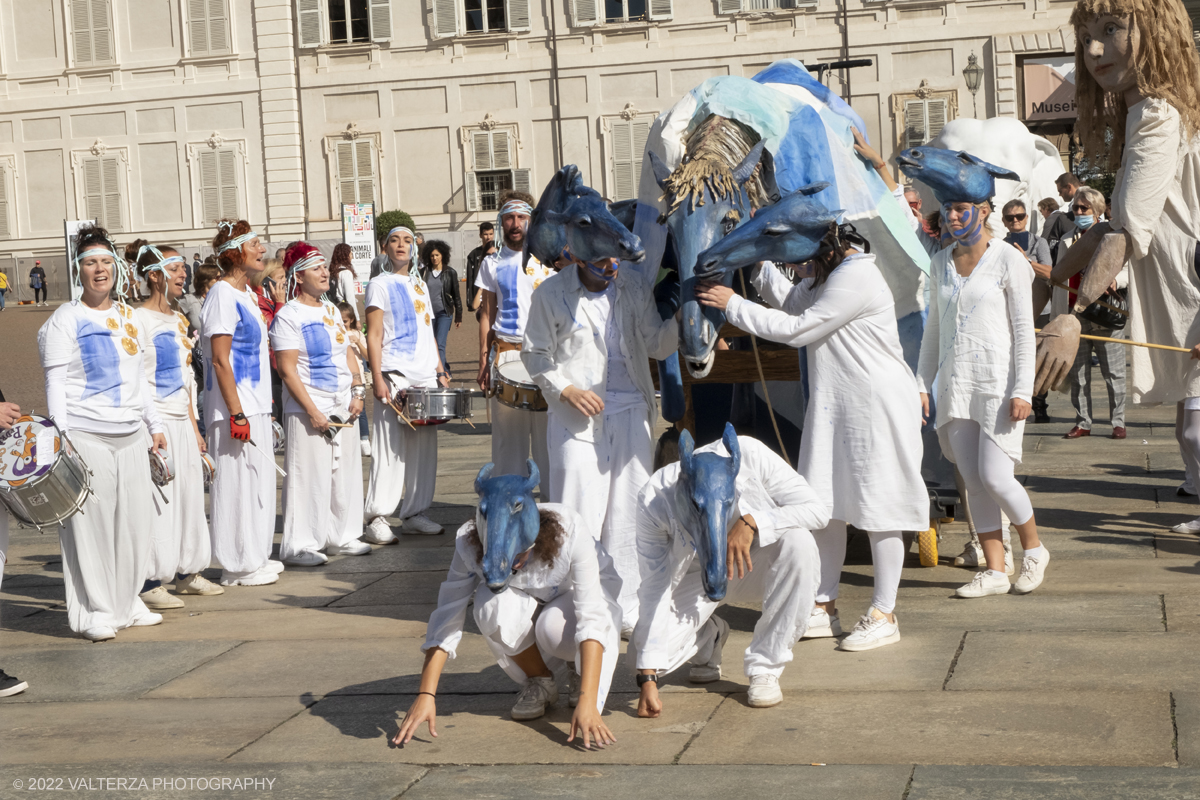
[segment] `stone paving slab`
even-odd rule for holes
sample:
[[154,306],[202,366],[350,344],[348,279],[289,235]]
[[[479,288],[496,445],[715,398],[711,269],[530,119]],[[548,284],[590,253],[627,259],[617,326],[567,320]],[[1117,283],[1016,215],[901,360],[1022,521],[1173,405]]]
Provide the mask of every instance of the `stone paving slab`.
[[[1036,593],[1028,595],[1011,595],[996,599],[1005,605],[998,610],[996,602],[959,602],[957,598],[901,597],[897,609],[903,635],[907,637],[913,632],[947,628],[957,631],[1047,631],[1163,631],[1161,598],[1157,595],[1101,596],[1046,595]],[[1196,598],[1197,624],[1200,629],[1200,598]]]
[[1167,630],[1173,632],[1200,633],[1200,597],[1173,593],[1166,596],[1164,600],[1167,618]]
[[1179,764],[1186,767],[1200,767],[1200,691],[1192,690],[1172,691],[1173,709],[1173,717],[1178,735],[1176,746]]
[[558,763],[569,764],[672,764],[698,730],[702,730],[725,696],[702,692],[687,692],[672,696],[660,719],[642,721],[635,716],[636,694],[611,695],[604,719],[618,743],[603,750],[586,751],[566,741],[572,712],[564,702],[541,719],[523,723],[514,722],[509,715],[516,694],[438,697],[439,737],[433,740],[423,725],[418,739],[399,749],[389,744],[413,699],[412,695],[328,697],[231,757],[231,761],[241,763],[260,761],[320,761],[393,762],[431,764],[470,764]]
[[[52,709],[43,703],[0,704],[0,751],[6,764],[43,763],[78,764],[143,757],[148,761],[171,763],[204,762],[225,759],[304,709],[295,698],[240,698],[225,700],[160,700],[73,702],[54,703]],[[270,676],[245,676],[244,680],[270,680]]]
[[734,695],[718,708],[712,719],[680,759],[681,764],[745,763],[786,764],[819,762],[843,764],[906,764],[935,762],[947,764],[1076,765],[1160,766],[1174,763],[1169,695],[1165,692],[1075,692],[1037,690],[998,695],[993,692],[885,692],[851,695],[836,693],[786,693],[782,704],[771,709],[752,709],[745,705],[745,695]]
[[361,589],[386,577],[389,572],[326,572],[319,568],[288,567],[276,583],[264,586],[246,586],[226,587],[224,594],[213,596],[183,596],[187,609],[179,613],[194,611],[265,610],[282,607],[324,607],[338,599]]
[[917,766],[906,800],[1018,800],[1095,800],[1099,798],[1119,798],[1123,800],[1200,800],[1200,771],[1182,769],[1098,767]]
[[435,571],[395,573],[364,584],[361,588],[348,593],[328,604],[333,608],[342,608],[363,605],[410,604],[436,602],[439,587],[446,578],[446,569],[433,570]]
[[1200,641],[1194,635],[1179,633],[1151,633],[1065,632],[985,632],[968,634],[953,676],[947,685],[950,690],[1021,691],[1029,687],[1032,676],[1039,690],[1059,690],[1118,689],[1131,691],[1200,688],[1200,674],[1193,669],[1200,659]]
[[525,800],[568,797],[595,800],[650,797],[661,800],[726,800],[751,794],[763,798],[805,797],[826,800],[901,800],[911,774],[911,766],[833,766],[829,767],[793,766],[608,766],[599,765],[573,768],[537,766],[435,767],[403,795],[403,800],[461,800],[465,798],[487,798],[491,800]]
[[440,571],[444,574],[448,571],[454,552],[448,541],[444,547],[413,547],[375,546],[369,556],[340,556],[332,558],[328,563],[316,569],[327,574],[349,572],[405,572]]

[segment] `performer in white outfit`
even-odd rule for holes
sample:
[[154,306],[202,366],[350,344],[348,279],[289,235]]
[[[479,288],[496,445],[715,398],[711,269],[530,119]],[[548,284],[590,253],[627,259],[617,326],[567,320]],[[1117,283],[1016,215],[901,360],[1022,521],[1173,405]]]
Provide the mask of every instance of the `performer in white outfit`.
[[638,587],[641,576],[635,536],[638,495],[651,474],[653,454],[652,430],[658,413],[649,359],[665,359],[678,348],[678,325],[674,319],[661,320],[650,286],[635,272],[619,271],[616,258],[592,264],[576,261],[548,279],[532,298],[521,359],[548,401],[547,437],[550,467],[550,500],[573,508],[583,520],[584,529],[603,544],[613,560],[622,582],[620,602],[625,633],[631,632],[638,619]]
[[210,491],[212,553],[223,569],[221,585],[257,586],[274,583],[284,566],[271,558],[276,512],[276,472],[272,448],[271,413],[272,401],[267,327],[254,294],[246,287],[249,276],[262,270],[265,248],[245,220],[221,223],[212,244],[225,275],[207,293],[200,316],[206,357],[204,403],[210,451],[217,465]]
[[416,270],[416,247],[412,230],[402,226],[391,229],[383,247],[387,259],[382,272],[368,283],[366,293],[368,355],[376,404],[372,424],[372,463],[364,513],[370,524],[364,540],[373,544],[393,544],[397,542],[386,517],[394,513],[401,518],[403,534],[440,534],[444,529],[425,515],[434,497],[437,462],[436,426],[412,426],[400,419],[392,402],[396,392],[411,387],[449,386],[449,377],[439,358],[433,328],[429,291]]
[[103,228],[85,228],[79,233],[74,273],[82,287],[82,298],[60,306],[38,332],[49,415],[69,438],[92,473],[90,494],[79,513],[67,520],[60,532],[68,620],[72,630],[95,642],[111,639],[123,628],[159,624],[163,617],[149,610],[138,596],[147,574],[154,518],[148,448],[167,450],[167,441],[147,383],[132,307],[111,300],[111,292],[124,293],[127,271]]
[[[9,526],[8,511],[0,505],[0,583],[2,583],[3,573],[9,550]],[[20,408],[17,404],[5,401],[2,391],[0,391],[0,432],[10,429],[22,415]],[[0,669],[0,698],[12,696],[24,692],[28,687],[28,683]]]
[[[640,494],[637,521],[637,545],[644,575],[640,588],[641,613],[631,644],[641,687],[638,716],[658,717],[662,708],[656,679],[691,662],[690,679],[696,683],[721,679],[721,651],[728,638],[729,624],[712,614],[722,603],[761,604],[763,610],[744,658],[744,672],[750,680],[749,703],[757,708],[775,705],[783,699],[777,680],[793,657],[792,648],[807,629],[820,574],[819,555],[811,531],[828,525],[830,507],[784,460],[754,438],[736,436],[730,424],[723,439],[692,452],[692,439],[686,431],[680,435],[681,460],[656,472]],[[711,600],[704,585],[705,551],[696,547],[706,532],[694,496],[709,487],[697,486],[692,459],[710,453],[732,461],[736,474],[730,493],[734,501],[727,510],[728,584],[723,600]]]
[[188,334],[188,320],[178,309],[177,301],[183,294],[186,275],[183,258],[171,247],[158,248],[140,239],[135,244],[137,274],[149,287],[149,298],[134,313],[149,388],[162,423],[176,477],[161,489],[166,501],[155,491],[152,498],[156,513],[147,578],[140,596],[149,608],[157,610],[185,607],[183,601],[167,592],[162,583],[174,582],[176,594],[219,595],[225,590],[199,574],[212,562],[210,536],[205,510],[202,454],[208,449],[197,425],[195,413],[196,383],[192,366],[193,341]]
[[[330,289],[329,272],[321,253],[309,243],[295,242],[283,257],[292,299],[274,316],[269,337],[284,388],[283,402],[286,449],[283,489],[284,525],[279,557],[286,565],[315,566],[328,562],[327,555],[368,555],[370,546],[358,540],[363,532],[363,474],[356,433],[356,417],[362,411],[365,389],[357,359],[349,349],[349,338],[336,305],[321,298]],[[330,414],[339,413],[344,427],[331,429]],[[333,430],[332,441],[324,435]]]
[[534,503],[537,468],[531,465],[532,479],[519,476],[490,477],[494,465],[483,467],[475,486],[482,498],[475,521],[464,524],[458,531],[453,560],[446,581],[440,586],[438,608],[431,616],[423,649],[426,655],[418,696],[407,711],[393,744],[406,745],[423,721],[435,737],[436,689],[447,659],[455,658],[468,606],[474,601],[474,620],[501,668],[522,687],[511,716],[518,721],[539,718],[558,700],[554,669],[573,664],[576,674],[570,704],[575,707],[568,742],[579,735],[587,748],[593,740],[599,747],[615,741],[601,717],[620,650],[620,608],[615,599],[620,581],[601,545],[585,530],[577,514],[564,505]]
[[1021,461],[1023,426],[1032,409],[1034,366],[1034,333],[1031,289],[1035,272],[1021,251],[991,236],[987,223],[992,210],[990,201],[971,197],[962,202],[941,196],[943,224],[955,243],[935,256],[931,268],[931,300],[918,373],[921,401],[928,414],[930,391],[937,380],[936,427],[944,453],[954,462],[967,485],[971,514],[989,569],[976,574],[971,583],[956,590],[959,597],[979,597],[1010,592],[1001,529],[1001,509],[1015,525],[1025,551],[1023,568],[1014,588],[1017,593],[1031,593],[1042,581],[1050,554],[1040,542],[1029,497],[1014,475],[1014,466]]
[[[534,199],[526,193],[509,191],[502,194],[498,217],[503,236],[503,246],[500,251],[483,258],[476,282],[482,293],[480,325],[479,385],[487,392],[491,391],[489,354],[494,350],[495,367],[520,359],[523,340],[533,293],[553,272],[531,255],[526,265],[522,266],[522,253]],[[525,470],[526,459],[532,457],[542,475],[541,496],[545,500],[553,495],[549,483],[551,473],[547,452],[547,413],[503,406],[494,396],[489,402],[492,431],[492,460],[502,474],[516,474]]]
[[[920,405],[900,389],[917,387],[901,348],[891,293],[872,255],[861,252],[835,230],[825,237],[827,247],[811,265],[817,276],[801,273],[806,279],[794,287],[769,261],[757,267],[753,281],[761,296],[775,308],[756,306],[721,285],[704,284],[696,296],[703,304],[725,309],[729,323],[759,336],[796,347],[808,346],[810,392],[797,470],[831,508],[831,523],[813,533],[821,554],[821,579],[808,638],[831,637],[842,633],[836,602],[846,550],[848,524],[869,534],[875,573],[872,606],[838,647],[850,651],[866,650],[897,642],[901,636],[894,612],[905,555],[902,532],[928,529],[930,500],[920,472],[922,456]],[[855,234],[851,234],[863,248],[867,245]]]

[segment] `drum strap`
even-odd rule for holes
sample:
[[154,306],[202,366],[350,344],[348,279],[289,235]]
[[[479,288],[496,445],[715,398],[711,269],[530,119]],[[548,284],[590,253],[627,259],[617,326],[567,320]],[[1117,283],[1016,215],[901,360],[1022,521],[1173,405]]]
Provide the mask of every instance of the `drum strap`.
[[516,343],[498,339],[495,342],[497,355],[505,352],[514,351],[520,351],[522,348],[522,343]]

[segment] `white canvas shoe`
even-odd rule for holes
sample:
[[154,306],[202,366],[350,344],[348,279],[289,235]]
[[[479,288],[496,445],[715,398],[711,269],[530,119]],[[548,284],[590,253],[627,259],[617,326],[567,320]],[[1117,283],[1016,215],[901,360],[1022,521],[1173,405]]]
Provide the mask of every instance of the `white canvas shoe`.
[[1200,517],[1192,520],[1184,522],[1172,527],[1171,531],[1176,533],[1196,535],[1200,535]]
[[971,568],[980,566],[986,564],[981,546],[975,540],[969,540],[965,546],[961,554],[954,559],[954,566]]
[[285,566],[282,561],[268,558],[267,562],[263,568],[272,571],[277,574],[282,574],[285,570]]
[[310,567],[319,566],[328,562],[328,557],[323,553],[307,550],[303,550],[284,560],[284,563],[295,566]]
[[555,704],[558,699],[558,691],[553,677],[535,677],[527,679],[511,712],[512,720],[530,720],[540,718],[545,714],[547,707]]
[[364,457],[370,457],[372,453],[370,440],[367,438],[361,438],[360,443],[361,455]]
[[810,615],[807,630],[801,638],[806,639],[831,638],[839,636],[843,633],[839,616],[836,612],[832,615],[828,614],[824,609],[818,606],[814,608]]
[[364,541],[370,544],[389,545],[398,543],[398,539],[392,532],[391,527],[385,517],[375,517],[369,524],[366,531],[362,537]]
[[208,580],[199,573],[194,573],[181,580],[177,579],[175,583],[175,594],[189,595],[212,596],[224,594],[224,589]]
[[1042,552],[1040,556],[1024,556],[1021,574],[1013,586],[1013,591],[1018,594],[1027,594],[1033,591],[1042,584],[1046,568],[1050,559],[1049,551],[1042,545]]
[[872,608],[857,623],[849,636],[842,640],[839,645],[839,650],[851,652],[858,652],[870,650],[898,642],[901,638],[897,621],[890,621],[884,616],[876,616],[879,612]]
[[353,556],[358,556],[370,554],[373,549],[363,541],[355,540],[343,545],[332,545],[326,548],[326,554],[330,556],[342,555]]
[[100,642],[110,640],[116,638],[116,631],[110,627],[100,626],[86,629],[82,632],[82,636],[94,642]]
[[444,532],[444,527],[430,520],[425,514],[418,514],[404,519],[402,526],[402,533],[408,534],[429,535],[436,535]]
[[223,571],[220,582],[222,586],[260,586],[272,584],[278,581],[279,574],[265,566],[257,570],[246,572]]
[[717,631],[712,654],[708,662],[702,665],[694,665],[689,668],[689,682],[701,684],[710,683],[720,680],[722,676],[721,666],[722,660],[722,650],[729,637],[730,629],[728,623],[721,618],[715,615],[709,618],[716,625]]
[[976,574],[970,583],[960,587],[956,591],[956,596],[963,598],[977,598],[994,595],[1001,595],[1009,593],[1011,587],[1007,576],[993,576],[989,570],[984,570]]
[[748,704],[755,708],[768,708],[779,704],[784,698],[776,676],[767,674],[751,675],[748,693]]
[[128,627],[145,627],[157,625],[163,623],[163,615],[154,612],[149,611],[139,614],[133,618]]
[[148,608],[158,610],[183,608],[185,605],[183,601],[171,595],[162,585],[148,591],[139,594],[139,596]]

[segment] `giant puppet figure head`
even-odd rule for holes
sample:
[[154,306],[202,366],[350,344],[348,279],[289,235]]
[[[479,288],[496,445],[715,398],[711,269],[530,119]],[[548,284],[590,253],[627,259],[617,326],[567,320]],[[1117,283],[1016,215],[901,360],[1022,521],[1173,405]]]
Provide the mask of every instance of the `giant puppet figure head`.
[[722,440],[728,456],[713,452],[694,452],[694,442],[689,432],[681,431],[679,441],[679,479],[675,495],[676,515],[690,540],[701,566],[701,578],[706,596],[713,601],[721,601],[727,593],[727,538],[735,501],[735,483],[740,467],[740,446],[732,424],[727,423]]
[[523,257],[524,264],[531,255],[546,265],[551,265],[567,252],[575,259],[591,262],[612,258],[640,263],[645,257],[645,251],[640,240],[610,212],[608,204],[595,190],[583,184],[579,168],[574,165],[564,165],[547,185],[532,214],[526,236],[527,244]]
[[484,580],[492,592],[499,593],[506,589],[519,556],[535,547],[541,530],[541,521],[538,507],[533,496],[533,489],[539,485],[540,477],[536,463],[530,458],[527,463],[530,474],[528,478],[517,475],[491,476],[495,465],[489,462],[480,471],[475,481],[475,489],[480,498],[476,518],[476,530],[482,549],[481,564]]

